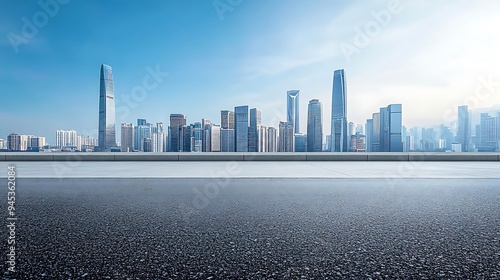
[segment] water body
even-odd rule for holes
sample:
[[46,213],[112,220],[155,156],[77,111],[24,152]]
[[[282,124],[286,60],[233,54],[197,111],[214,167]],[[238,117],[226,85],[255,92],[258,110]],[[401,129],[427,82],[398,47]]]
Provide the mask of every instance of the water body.
[[[3,262],[3,278],[90,279],[214,279],[227,278],[258,279],[273,278],[308,279],[459,278],[500,279],[500,179],[492,179],[273,179],[140,179],[18,179],[16,206],[18,219],[16,231],[18,261],[15,274],[8,274]],[[0,236],[7,236],[6,227],[1,227]],[[1,197],[6,197],[6,188],[2,188]],[[1,244],[7,252],[7,240]]]

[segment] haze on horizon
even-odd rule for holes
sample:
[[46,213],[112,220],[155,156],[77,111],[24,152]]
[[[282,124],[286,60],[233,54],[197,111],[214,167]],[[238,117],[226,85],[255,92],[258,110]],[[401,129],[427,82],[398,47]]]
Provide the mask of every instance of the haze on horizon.
[[[300,89],[301,130],[305,133],[308,100],[318,99],[323,103],[324,134],[330,133],[332,79],[334,70],[345,68],[347,81],[347,120],[362,125],[371,114],[392,103],[403,103],[403,123],[406,127],[448,125],[456,118],[456,106],[467,104],[474,110],[489,108],[500,109],[500,37],[498,13],[500,2],[491,0],[478,2],[449,0],[440,2],[403,0],[353,1],[348,2],[321,0],[310,2],[297,0],[253,1],[245,0],[173,1],[148,1],[144,2],[47,0],[22,2],[7,0],[0,2],[0,19],[0,89],[3,107],[0,111],[0,139],[12,132],[45,136],[52,143],[57,129],[73,129],[84,135],[97,136],[99,84],[99,67],[104,63],[112,66],[117,106],[125,106],[126,112],[117,113],[117,124],[145,118],[150,122],[168,122],[170,113],[185,113],[190,124],[205,118],[220,124],[220,110],[245,105],[261,109],[263,125],[275,126],[285,118],[287,90]],[[148,88],[142,98],[132,98],[134,91],[140,86]],[[144,79],[153,72],[162,73],[145,86]],[[37,29],[26,33],[26,21]]]

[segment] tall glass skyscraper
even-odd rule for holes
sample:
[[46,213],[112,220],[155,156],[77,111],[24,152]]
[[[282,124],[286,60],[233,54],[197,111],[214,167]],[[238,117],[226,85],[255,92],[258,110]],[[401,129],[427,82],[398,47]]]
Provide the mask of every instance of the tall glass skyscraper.
[[300,133],[299,124],[299,96],[300,90],[290,90],[288,91],[287,92],[287,122],[288,124],[293,126],[293,129],[294,133]]
[[402,104],[392,104],[387,107],[380,108],[380,131],[379,152],[403,152],[402,125]]
[[99,118],[98,145],[99,151],[110,151],[112,147],[116,146],[115,112],[114,89],[112,69],[109,65],[102,64],[100,72],[100,88],[99,111]]
[[183,140],[182,136],[180,132],[182,131],[182,127],[186,125],[186,116],[182,114],[171,114],[170,117],[170,123],[168,136],[169,138],[169,151],[174,152],[178,152],[182,150],[183,146]]
[[249,128],[249,111],[248,106],[239,106],[235,108],[235,152],[248,152],[248,146],[249,140],[248,142]]
[[463,105],[458,107],[458,123],[457,121],[458,127],[456,141],[461,144],[461,150],[464,152],[468,152],[469,145],[471,141],[471,130],[470,113],[467,105]]
[[332,99],[331,138],[331,152],[346,152],[348,148],[347,139],[348,141],[347,128],[346,99],[346,82],[344,69],[334,71],[332,94]]
[[314,99],[309,102],[308,108],[307,131],[307,152],[322,152],[323,140],[322,112],[322,105],[320,101],[316,99]]
[[259,150],[259,129],[261,125],[261,111],[255,108],[251,108],[253,109],[250,109],[250,125],[249,130],[248,147],[248,151],[251,152],[258,152]]

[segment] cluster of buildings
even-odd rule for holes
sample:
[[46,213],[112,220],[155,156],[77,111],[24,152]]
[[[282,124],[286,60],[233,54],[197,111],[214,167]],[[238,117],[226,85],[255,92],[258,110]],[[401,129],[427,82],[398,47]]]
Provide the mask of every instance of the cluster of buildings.
[[11,133],[6,140],[0,139],[0,150],[15,151],[83,151],[87,152],[100,151],[125,152],[325,152],[384,152],[429,151],[479,152],[500,150],[500,111],[496,117],[481,113],[480,125],[475,126],[473,135],[471,125],[471,113],[467,106],[459,106],[458,111],[458,119],[455,126],[450,127],[442,125],[437,128],[412,128],[408,130],[402,123],[402,104],[391,104],[372,114],[365,124],[355,124],[347,120],[346,99],[347,87],[344,69],[336,70],[333,77],[331,118],[331,135],[324,135],[322,102],[317,99],[310,100],[308,104],[306,133],[299,126],[299,110],[300,90],[290,90],[286,92],[287,115],[285,121],[280,121],[278,127],[264,126],[261,121],[262,112],[256,108],[251,108],[247,105],[237,106],[232,110],[221,110],[219,124],[206,119],[188,124],[186,114],[171,114],[169,125],[165,127],[162,122],[150,123],[145,119],[138,119],[136,124],[130,123],[122,123],[120,129],[122,143],[117,143],[116,138],[114,87],[112,68],[102,64],[100,74],[99,117],[98,138],[79,135],[73,130],[56,130],[56,146],[46,145],[44,137]]

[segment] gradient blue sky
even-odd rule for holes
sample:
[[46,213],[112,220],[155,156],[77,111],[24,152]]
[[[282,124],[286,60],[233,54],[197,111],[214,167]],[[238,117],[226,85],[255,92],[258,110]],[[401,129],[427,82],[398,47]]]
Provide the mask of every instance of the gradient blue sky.
[[[263,125],[276,126],[279,120],[285,120],[286,90],[300,89],[301,131],[306,132],[307,102],[317,97],[323,104],[324,133],[329,135],[332,79],[334,69],[345,68],[348,84],[348,120],[361,124],[381,107],[393,103],[403,103],[404,124],[408,126],[431,126],[452,121],[457,105],[468,103],[474,109],[485,108],[500,104],[500,38],[499,1],[400,1],[401,13],[391,15],[391,20],[356,53],[347,59],[341,48],[347,44],[353,45],[358,28],[362,30],[375,19],[372,13],[386,10],[391,1],[274,0],[268,1],[243,0],[220,18],[212,0],[122,1],[94,1],[72,0],[59,7],[59,11],[15,52],[8,38],[13,34],[22,36],[23,16],[33,23],[33,16],[43,10],[37,1],[2,0],[0,4],[0,89],[1,96],[0,123],[0,139],[12,132],[45,136],[54,144],[56,129],[74,129],[80,134],[97,137],[98,113],[99,71],[102,62],[113,67],[117,105],[130,112],[117,114],[117,124],[143,118],[151,122],[168,122],[170,113],[185,113],[190,124],[205,118],[220,123],[220,110],[244,104],[262,109]],[[147,67],[158,68],[170,75],[148,92],[146,98],[131,107],[123,102],[148,74]],[[482,85],[480,76],[495,82],[477,98],[474,91]]]

